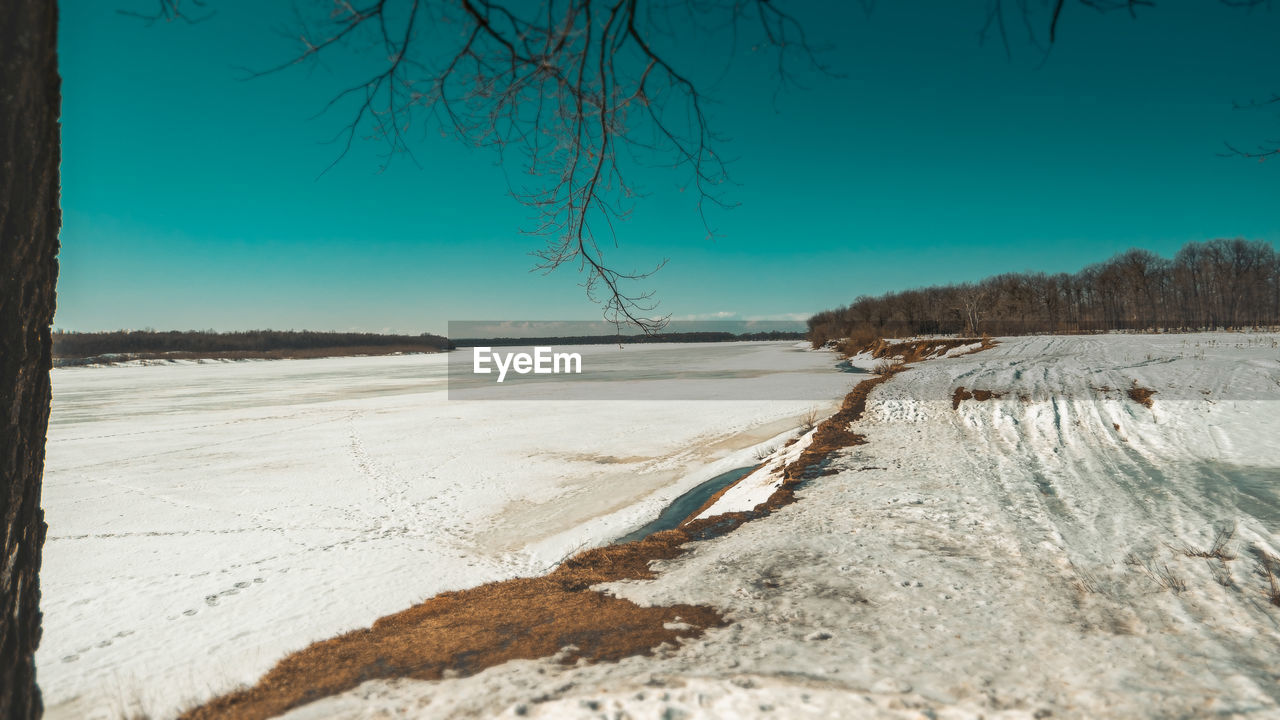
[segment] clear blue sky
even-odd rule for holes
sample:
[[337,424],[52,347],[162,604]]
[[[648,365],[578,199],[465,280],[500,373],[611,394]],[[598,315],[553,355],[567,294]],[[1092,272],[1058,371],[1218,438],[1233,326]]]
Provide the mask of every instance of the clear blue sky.
[[[977,42],[986,2],[940,2],[882,3],[868,17],[851,1],[839,12],[802,2],[815,41],[832,46],[825,58],[842,78],[810,77],[774,102],[769,59],[747,55],[713,88],[712,122],[726,136],[735,208],[710,217],[719,236],[709,241],[676,176],[654,170],[638,179],[648,193],[618,232],[619,250],[610,255],[625,267],[671,261],[650,283],[664,311],[678,318],[718,314],[744,318],[806,315],[866,294],[1021,270],[1070,271],[1136,245],[1168,255],[1185,241],[1238,236],[1280,242],[1280,165],[1219,157],[1225,140],[1245,146],[1280,138],[1277,111],[1234,111],[1231,104],[1280,93],[1280,10],[1244,12],[1201,2],[1167,0],[1130,17],[1070,10],[1050,58],[1018,45],[1009,61],[998,44]],[[448,319],[596,319],[573,271],[530,273],[538,240],[521,234],[529,212],[506,194],[506,182],[492,155],[428,134],[413,146],[422,168],[400,161],[378,174],[378,145],[359,143],[340,165],[316,179],[337,151],[328,141],[346,116],[312,117],[339,85],[325,65],[243,82],[237,67],[264,68],[290,55],[288,3],[209,0],[217,15],[200,24],[144,24],[115,10],[152,8],[150,0],[64,0],[61,4],[64,223],[56,327],[72,330],[306,328],[443,332]],[[681,50],[675,58],[696,72],[724,65],[701,50]]]

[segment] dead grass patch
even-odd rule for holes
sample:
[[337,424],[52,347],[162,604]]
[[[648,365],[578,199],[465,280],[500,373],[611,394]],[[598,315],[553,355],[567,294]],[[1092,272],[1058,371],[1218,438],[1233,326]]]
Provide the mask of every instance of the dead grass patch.
[[1236,525],[1232,523],[1216,529],[1214,538],[1210,547],[1205,550],[1185,543],[1182,548],[1183,554],[1189,557],[1196,557],[1210,559],[1216,559],[1223,562],[1234,560],[1236,556],[1229,546],[1236,532]]
[[[860,418],[865,411],[867,399],[871,390],[903,370],[904,366],[898,365],[893,370],[861,382],[846,396],[840,409],[816,427],[813,439],[796,460],[786,466],[782,477],[793,481],[810,476],[813,468],[822,464],[840,449],[865,443],[865,438],[849,429],[850,424]],[[784,483],[777,493],[791,493],[790,483]]]
[[1186,590],[1187,586],[1186,582],[1178,576],[1165,564],[1158,565],[1150,561],[1141,561],[1140,566],[1147,576],[1163,589],[1178,594]]
[[965,400],[972,400],[983,402],[1002,397],[1007,393],[981,389],[968,390],[963,386],[959,386],[953,394],[952,399],[953,409],[958,409],[961,403]]
[[1280,583],[1277,579],[1277,575],[1280,571],[1280,558],[1271,555],[1265,550],[1255,545],[1251,550],[1259,562],[1262,574],[1267,581],[1269,586],[1265,593],[1271,604],[1280,607]]
[[684,533],[669,531],[634,544],[584,553],[548,576],[491,583],[473,589],[442,594],[408,610],[379,619],[373,626],[316,643],[283,659],[253,687],[224,696],[184,714],[182,718],[268,718],[317,699],[341,693],[371,679],[405,677],[428,680],[440,679],[448,669],[465,676],[514,658],[534,659],[558,654],[568,664],[582,657],[592,661],[615,661],[630,655],[645,654],[663,643],[677,644],[681,638],[699,636],[706,628],[725,624],[719,614],[710,608],[690,605],[647,607],[585,588],[594,583],[617,579],[650,577],[649,560],[679,554],[671,540],[684,541]]
[[901,361],[886,358],[880,360],[873,366],[872,371],[874,374],[881,375],[889,374],[899,369],[902,364]]
[[1143,405],[1148,408],[1153,408],[1153,403],[1152,396],[1157,393],[1154,390],[1138,386],[1135,381],[1134,385],[1127,391],[1128,397],[1132,400]]
[[837,349],[847,357],[861,353],[873,347],[878,343],[882,342],[880,335],[864,327],[853,331],[851,335],[836,344]]
[[813,430],[817,425],[820,416],[817,408],[810,408],[801,419],[801,428],[803,433],[807,433]]
[[1068,561],[1070,569],[1074,577],[1072,584],[1077,591],[1082,594],[1090,593],[1095,594],[1100,592],[1100,584],[1095,574],[1085,569],[1078,566],[1073,561]]
[[954,338],[896,341],[877,338],[866,346],[850,351],[847,347],[842,349],[846,351],[847,356],[867,351],[874,359],[895,359],[905,363],[913,363],[938,357],[956,348],[977,344],[980,346],[966,354],[984,350],[994,346],[994,341],[987,337],[981,338]]
[[1226,588],[1235,588],[1235,584],[1225,563],[1208,560],[1206,562],[1211,575],[1216,583]]

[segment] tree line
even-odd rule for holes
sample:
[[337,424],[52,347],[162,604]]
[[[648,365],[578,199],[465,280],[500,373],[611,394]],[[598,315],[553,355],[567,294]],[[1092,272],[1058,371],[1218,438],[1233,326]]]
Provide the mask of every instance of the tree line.
[[447,338],[432,334],[410,335],[305,331],[254,330],[233,332],[195,331],[120,330],[105,332],[71,332],[57,331],[53,333],[53,355],[60,360],[88,359],[107,355],[122,355],[135,357],[184,356],[207,357],[230,356],[315,356],[348,352],[432,352],[453,349]]
[[632,344],[639,343],[689,343],[806,340],[808,336],[802,331],[773,331],[735,333],[720,331],[706,331],[678,332],[619,335],[555,336],[512,338],[460,338],[452,341],[455,347],[471,347],[482,346],[489,347],[512,346],[556,345]]
[[927,334],[1012,335],[1034,333],[1082,333],[1121,330],[1182,331],[1280,326],[1280,257],[1271,243],[1238,239],[1217,239],[1186,244],[1169,260],[1145,249],[1132,249],[1072,274],[1030,272],[995,275],[978,282],[935,286],[857,298],[849,305],[818,313],[809,319],[810,338],[815,347],[835,339],[880,337],[902,337]]

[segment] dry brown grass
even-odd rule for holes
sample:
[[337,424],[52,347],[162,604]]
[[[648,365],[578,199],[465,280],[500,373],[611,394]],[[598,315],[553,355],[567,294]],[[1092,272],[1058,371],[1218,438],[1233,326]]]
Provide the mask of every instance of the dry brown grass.
[[1151,389],[1138,386],[1135,381],[1134,385],[1127,392],[1129,398],[1149,408],[1153,406],[1152,396],[1157,392]]
[[[836,452],[843,448],[865,443],[865,438],[849,429],[850,424],[860,418],[865,411],[867,398],[871,390],[905,368],[899,364],[892,371],[861,382],[846,396],[840,409],[817,427],[811,444],[784,470],[783,477],[793,482],[812,475],[813,468],[821,466]],[[791,493],[791,483],[784,482],[778,493]]]
[[850,336],[840,341],[837,345],[838,350],[847,357],[858,354],[870,349],[877,343],[881,342],[880,335],[866,328],[853,330]]
[[958,409],[961,403],[965,400],[972,400],[983,402],[1002,397],[1007,393],[981,389],[968,390],[963,386],[959,386],[953,394],[952,399],[953,409]]
[[1186,556],[1220,560],[1224,562],[1234,560],[1236,556],[1229,546],[1236,532],[1236,525],[1234,523],[1217,528],[1211,547],[1205,549],[1198,548],[1187,544],[1183,546],[1182,551]]
[[1277,579],[1277,573],[1280,573],[1280,558],[1271,555],[1261,547],[1254,546],[1252,550],[1260,565],[1262,574],[1267,581],[1269,586],[1265,593],[1270,603],[1276,606],[1280,606],[1280,583]]
[[668,531],[629,545],[595,550],[579,555],[548,576],[491,583],[473,589],[442,594],[405,611],[379,619],[372,627],[316,643],[283,659],[253,687],[224,696],[184,714],[182,718],[268,718],[309,702],[349,690],[370,679],[401,677],[439,680],[447,669],[466,676],[511,659],[548,657],[563,651],[562,660],[615,661],[627,656],[647,653],[663,643],[677,644],[680,638],[700,635],[706,628],[724,624],[719,614],[711,608],[689,605],[646,607],[587,588],[596,582],[653,576],[647,565],[651,560],[678,555],[677,544],[689,540],[685,532]]
[[[592,589],[593,585],[620,580],[654,578],[651,562],[680,556],[688,542],[720,536],[795,501],[795,490],[840,449],[866,441],[848,427],[864,414],[869,392],[901,369],[893,372],[863,381],[847,395],[839,411],[816,426],[813,443],[783,471],[783,485],[765,502],[748,512],[728,513],[701,520],[688,519],[680,526],[628,544],[598,548],[579,553],[545,576],[501,581],[466,590],[443,593],[402,612],[378,619],[373,626],[316,643],[283,659],[253,686],[225,695],[182,714],[183,720],[268,718],[313,701],[347,691],[368,680],[401,677],[438,680],[446,671],[466,676],[513,659],[559,658],[563,661],[615,661],[628,656],[651,653],[658,646],[701,635],[706,629],[726,624],[714,608],[691,605],[645,607]],[[722,496],[727,487],[689,517],[695,518]]]
[[1165,564],[1158,565],[1150,561],[1143,561],[1140,566],[1147,576],[1163,589],[1178,594],[1187,589],[1187,584],[1182,578],[1178,576]]
[[980,343],[980,347],[971,352],[977,352],[994,346],[995,342],[988,337],[976,338],[955,338],[916,340],[897,340],[890,338],[884,338],[869,331],[859,331],[839,343],[836,347],[846,358],[864,352],[869,353],[873,359],[889,359],[907,363],[917,362],[936,357],[954,348]]
[[977,343],[981,346],[970,352],[978,352],[992,347],[996,344],[988,337],[981,338],[954,338],[905,341],[878,340],[865,349],[876,359],[895,359],[905,363],[912,363],[934,358],[956,348]]
[[899,369],[903,363],[889,358],[879,360],[872,369],[873,374],[884,375],[894,372]]

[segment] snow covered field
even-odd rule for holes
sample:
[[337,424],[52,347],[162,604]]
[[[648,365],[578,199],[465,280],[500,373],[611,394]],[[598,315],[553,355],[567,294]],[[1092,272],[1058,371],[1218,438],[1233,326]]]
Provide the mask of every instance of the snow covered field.
[[[49,529],[42,578],[45,630],[37,660],[49,718],[121,718],[143,711],[164,718],[180,706],[255,679],[288,651],[359,626],[440,592],[547,569],[578,548],[610,541],[656,517],[661,507],[689,488],[728,469],[752,464],[753,449],[793,430],[807,410],[836,403],[859,377],[835,371],[836,357],[785,343],[581,347],[586,362],[631,363],[643,382],[616,371],[601,394],[643,398],[637,383],[668,399],[682,394],[681,383],[742,401],[446,401],[444,355],[57,369],[53,372],[54,398],[43,499]],[[555,396],[555,382],[530,386],[529,398]]]
[[[1280,608],[1270,603],[1260,551],[1280,556],[1280,335],[1222,334],[1010,338],[977,355],[928,361],[907,370],[871,392],[866,416],[855,427],[869,442],[845,451],[832,465],[840,472],[817,479],[798,493],[799,501],[721,538],[693,544],[686,556],[661,563],[657,580],[610,584],[610,591],[641,603],[705,603],[725,611],[731,624],[690,642],[612,664],[565,667],[550,661],[515,661],[463,679],[366,683],[351,693],[294,710],[288,718],[517,716],[536,717],[862,717],[913,718],[1280,717]],[[1216,528],[1237,528],[1221,559],[1190,554],[1211,548]],[[959,386],[1003,394],[990,400],[952,400]],[[1156,391],[1150,409],[1127,396],[1134,382]]]

